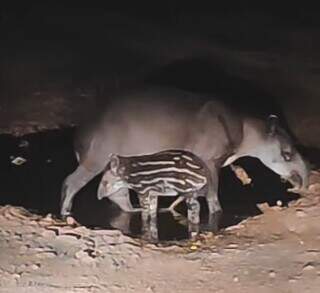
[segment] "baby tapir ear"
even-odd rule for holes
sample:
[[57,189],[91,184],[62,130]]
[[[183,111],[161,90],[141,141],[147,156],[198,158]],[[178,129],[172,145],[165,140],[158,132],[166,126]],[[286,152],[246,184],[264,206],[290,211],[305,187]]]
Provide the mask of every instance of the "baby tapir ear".
[[274,136],[276,132],[278,125],[278,120],[279,120],[277,116],[273,114],[269,115],[267,123],[267,134],[270,136]]
[[113,154],[112,154],[109,156],[110,160],[110,169],[113,174],[113,175],[117,176],[119,166],[120,162],[119,161],[119,157],[117,155]]

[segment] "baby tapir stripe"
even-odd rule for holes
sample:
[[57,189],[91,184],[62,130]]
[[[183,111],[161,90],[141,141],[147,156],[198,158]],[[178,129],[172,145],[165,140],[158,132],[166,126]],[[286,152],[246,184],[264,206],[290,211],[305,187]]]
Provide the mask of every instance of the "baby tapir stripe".
[[121,175],[119,174],[126,182],[129,188],[131,188],[141,195],[151,191],[157,192],[161,195],[170,194],[192,193],[200,190],[207,185],[207,177],[208,171],[204,162],[194,154],[188,151],[180,150],[169,150],[147,155],[126,157],[118,156],[118,170],[121,170]]

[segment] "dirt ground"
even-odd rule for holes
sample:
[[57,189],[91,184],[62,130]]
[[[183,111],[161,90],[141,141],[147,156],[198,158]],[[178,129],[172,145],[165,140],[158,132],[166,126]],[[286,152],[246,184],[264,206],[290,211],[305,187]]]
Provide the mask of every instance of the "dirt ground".
[[200,235],[197,240],[165,245],[148,244],[128,237],[116,230],[91,230],[81,226],[76,228],[67,227],[52,219],[50,215],[42,218],[18,207],[4,206],[0,208],[0,292],[179,292],[319,292],[320,282],[320,229],[319,225],[320,215],[320,172],[312,171],[309,193],[285,208],[280,206],[270,208],[266,203],[259,206],[264,214],[247,219],[236,226],[230,227],[218,235],[206,234]]

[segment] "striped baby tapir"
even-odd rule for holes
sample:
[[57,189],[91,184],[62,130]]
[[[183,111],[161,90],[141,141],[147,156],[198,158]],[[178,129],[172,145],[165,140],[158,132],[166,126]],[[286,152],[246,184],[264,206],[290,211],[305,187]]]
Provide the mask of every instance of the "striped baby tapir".
[[[110,164],[104,173],[98,189],[98,198],[101,199],[107,197],[121,207],[127,203],[121,202],[119,203],[113,195],[118,193],[120,189],[132,189],[137,193],[141,208],[136,210],[142,212],[142,231],[143,237],[153,240],[158,238],[157,226],[156,222],[158,206],[158,196],[179,196],[168,209],[162,209],[173,211],[176,206],[181,202],[185,200],[187,202],[189,230],[191,234],[198,232],[200,220],[200,205],[196,197],[205,196],[208,188],[209,172],[207,166],[201,159],[191,152],[183,150],[167,150],[156,153],[138,156],[121,156],[113,154],[110,157]],[[120,201],[125,197],[119,196]]]

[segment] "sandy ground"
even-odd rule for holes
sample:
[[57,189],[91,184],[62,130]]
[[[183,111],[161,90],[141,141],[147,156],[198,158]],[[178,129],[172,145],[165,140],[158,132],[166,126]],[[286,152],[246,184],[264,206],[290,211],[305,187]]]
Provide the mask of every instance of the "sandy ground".
[[230,227],[219,235],[203,234],[197,240],[165,245],[153,245],[125,236],[118,230],[91,230],[81,226],[76,228],[61,225],[49,216],[42,218],[18,207],[6,206],[0,208],[0,292],[170,292],[319,292],[320,284],[320,172],[313,172],[311,176],[310,193],[290,204],[288,208],[278,207],[270,207],[266,204],[259,205],[264,214],[246,220],[236,226]]

